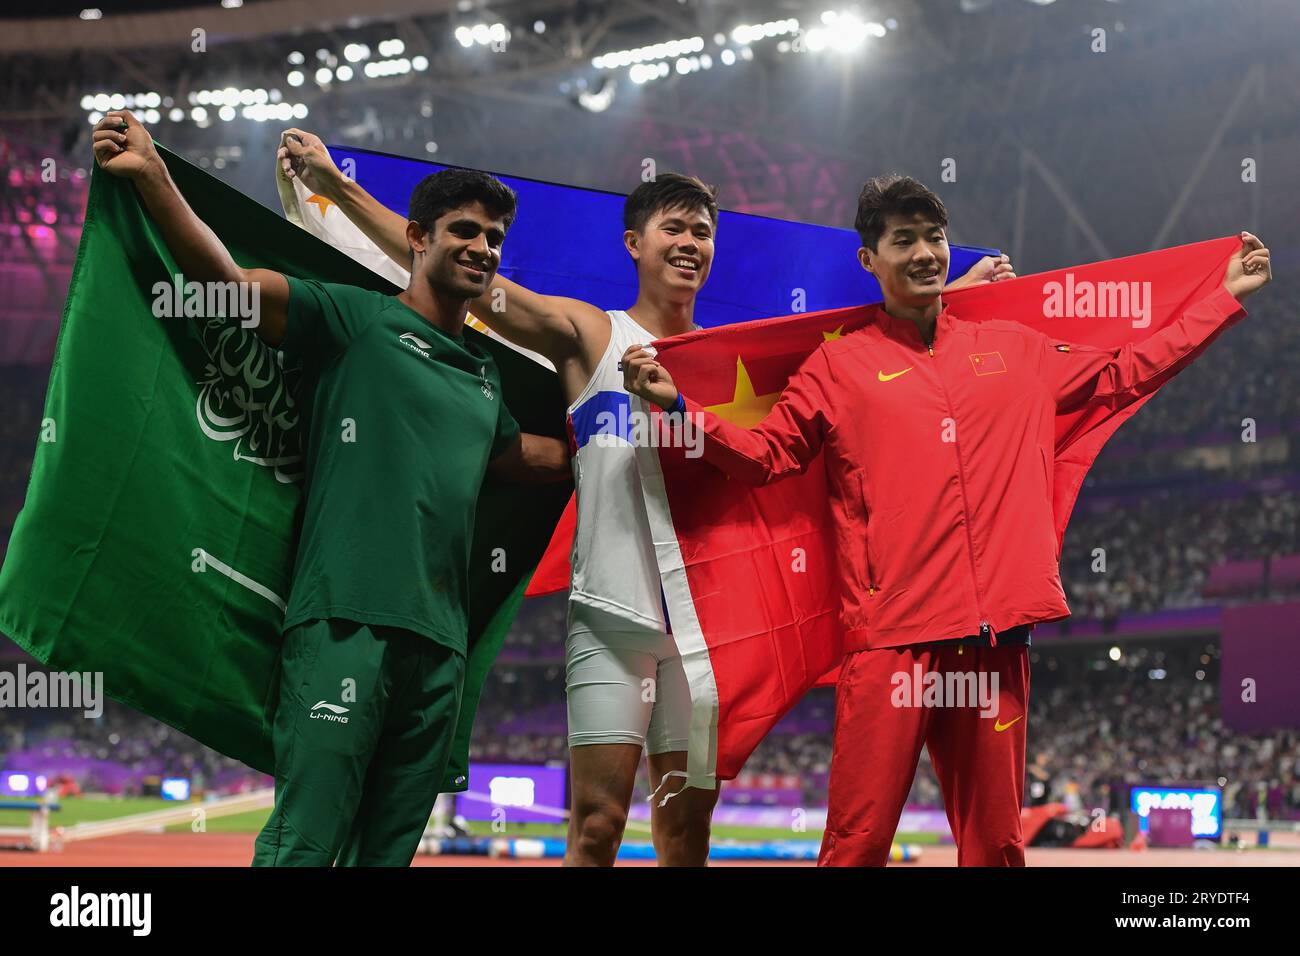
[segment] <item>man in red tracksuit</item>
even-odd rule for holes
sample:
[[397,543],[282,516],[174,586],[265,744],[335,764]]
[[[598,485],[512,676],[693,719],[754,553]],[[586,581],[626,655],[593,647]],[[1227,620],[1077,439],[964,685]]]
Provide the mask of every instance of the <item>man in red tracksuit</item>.
[[947,213],[938,197],[913,179],[895,176],[870,180],[862,190],[855,224],[861,238],[860,263],[879,280],[884,300],[867,326],[817,348],[796,373],[767,417],[752,430],[722,420],[678,392],[668,372],[638,345],[624,355],[626,389],[668,411],[686,412],[704,427],[703,458],[738,480],[757,485],[802,472],[819,453],[826,459],[847,650],[838,685],[827,825],[820,865],[884,865],[924,744],[929,748],[962,865],[1024,865],[1021,825],[1029,676],[1028,645],[1031,625],[1069,616],[1060,580],[1051,486],[1056,415],[1090,407],[1123,408],[1190,363],[1220,332],[1246,315],[1239,301],[1271,279],[1268,250],[1248,232],[1227,267],[1224,286],[1146,340],[1116,350],[1070,345],[1014,321],[961,322],[945,311],[940,294],[948,268]]

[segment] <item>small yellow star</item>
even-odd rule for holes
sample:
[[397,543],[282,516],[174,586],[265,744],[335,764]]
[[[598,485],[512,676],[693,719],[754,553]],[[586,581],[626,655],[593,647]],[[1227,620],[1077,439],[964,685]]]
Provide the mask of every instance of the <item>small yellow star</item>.
[[729,402],[707,407],[707,410],[726,420],[746,428],[750,428],[758,424],[764,418],[780,397],[781,391],[759,395],[755,393],[751,380],[742,360],[738,355],[737,360],[737,376],[733,399]]
[[333,201],[317,194],[314,194],[305,201],[310,204],[316,204],[319,209],[321,217],[324,218],[327,206],[334,205]]
[[842,323],[839,327],[832,331],[823,331],[822,334],[825,342],[833,341],[843,337],[843,332],[844,326]]

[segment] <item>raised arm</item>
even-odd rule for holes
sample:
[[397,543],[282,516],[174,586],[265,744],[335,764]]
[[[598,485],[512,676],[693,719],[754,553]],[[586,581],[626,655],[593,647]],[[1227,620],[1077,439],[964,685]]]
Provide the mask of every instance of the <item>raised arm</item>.
[[[580,336],[595,336],[609,325],[604,313],[591,304],[571,298],[539,294],[497,274],[487,291],[472,306],[473,314],[501,336],[521,347],[541,353],[558,366],[578,353]],[[297,128],[285,130],[277,156],[285,178],[298,178],[310,189],[329,200],[393,261],[409,272],[412,263],[407,234],[408,219],[382,205],[356,182],[347,178],[335,164],[323,142],[315,135]]]
[[286,179],[298,179],[315,193],[329,200],[395,263],[408,272],[412,269],[412,254],[406,235],[408,219],[386,207],[338,169],[323,142],[314,134],[291,127],[283,133],[277,155],[281,170]]
[[1224,330],[1247,315],[1240,302],[1272,279],[1269,252],[1255,236],[1243,232],[1242,245],[1228,262],[1223,285],[1207,297],[1189,306],[1177,320],[1141,341],[1110,349],[1075,345],[1043,337],[1043,375],[1060,411],[1073,412],[1092,406],[1120,409],[1154,390],[1197,358]]
[[727,421],[680,393],[667,370],[640,345],[633,345],[625,352],[622,363],[626,390],[668,412],[682,413],[705,432],[701,448],[703,459],[732,477],[751,485],[762,485],[803,472],[821,450],[825,434],[834,421],[827,388],[830,378],[829,366],[821,348],[814,352],[791,378],[778,401],[758,425],[748,429]]
[[94,127],[93,149],[96,162],[105,171],[133,182],[150,215],[158,226],[169,251],[187,281],[250,283],[258,300],[260,321],[256,329],[259,336],[273,347],[280,345],[285,331],[289,293],[288,283],[281,273],[263,269],[244,269],[238,265],[214,233],[192,210],[174,183],[148,132],[129,111],[112,111]]

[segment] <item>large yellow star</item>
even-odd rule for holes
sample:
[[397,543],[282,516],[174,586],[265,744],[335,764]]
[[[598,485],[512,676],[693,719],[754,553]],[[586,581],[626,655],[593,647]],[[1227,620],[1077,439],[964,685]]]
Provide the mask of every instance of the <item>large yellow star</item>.
[[755,393],[751,380],[742,360],[738,355],[737,362],[736,385],[731,402],[705,407],[710,411],[724,419],[747,429],[756,425],[764,418],[780,397],[780,392],[759,395]]
[[832,331],[823,331],[822,334],[825,341],[831,341],[839,339],[843,337],[844,324],[841,324],[839,327]]
[[317,205],[323,219],[325,215],[327,206],[335,204],[327,198],[314,193],[305,202]]

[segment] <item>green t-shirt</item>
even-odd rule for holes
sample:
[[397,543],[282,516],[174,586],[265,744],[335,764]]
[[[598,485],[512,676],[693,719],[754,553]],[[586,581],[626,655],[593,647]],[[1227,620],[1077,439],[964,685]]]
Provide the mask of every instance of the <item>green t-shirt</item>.
[[520,431],[502,399],[498,370],[489,352],[469,341],[446,334],[396,298],[351,286],[289,278],[288,324],[282,348],[286,370],[301,363],[303,379],[298,397],[303,416],[306,472],[302,526],[284,625],[285,630],[309,619],[334,617],[410,629],[465,654],[467,650],[467,579],[476,503],[488,462],[506,449]]

